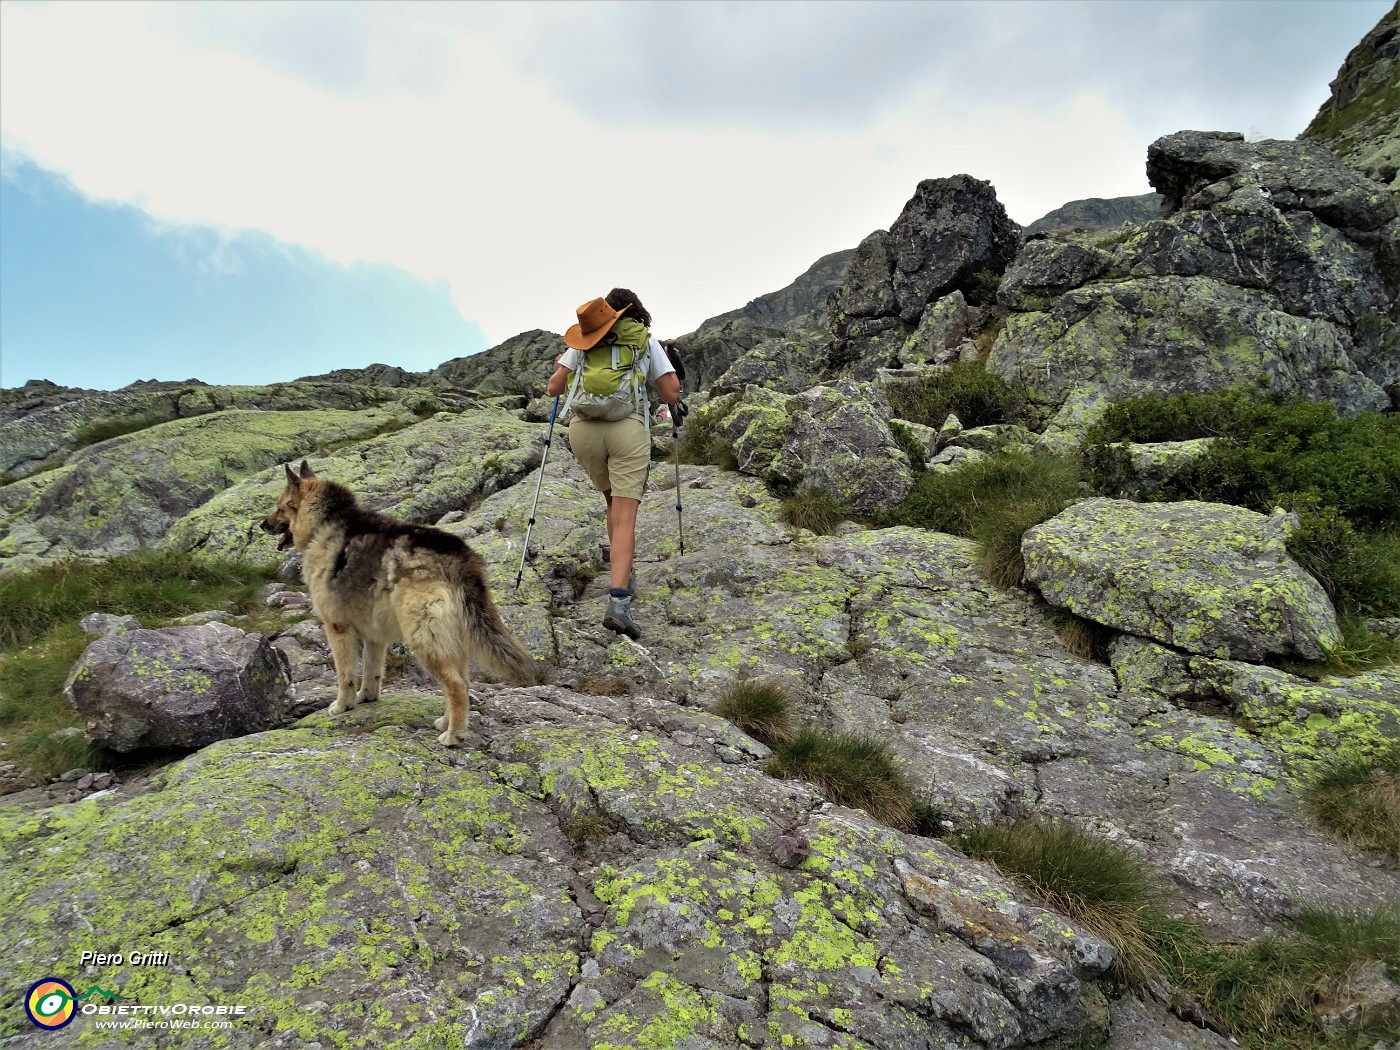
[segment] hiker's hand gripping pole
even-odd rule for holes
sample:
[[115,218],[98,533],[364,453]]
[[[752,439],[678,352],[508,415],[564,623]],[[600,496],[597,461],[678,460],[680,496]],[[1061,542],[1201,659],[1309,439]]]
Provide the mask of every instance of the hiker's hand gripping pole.
[[552,441],[552,434],[560,403],[560,395],[555,395],[540,467],[540,475],[530,513],[523,545],[521,561],[515,582],[516,590],[520,586],[526,559],[528,555],[530,534],[535,522],[535,515],[543,483],[544,471]]

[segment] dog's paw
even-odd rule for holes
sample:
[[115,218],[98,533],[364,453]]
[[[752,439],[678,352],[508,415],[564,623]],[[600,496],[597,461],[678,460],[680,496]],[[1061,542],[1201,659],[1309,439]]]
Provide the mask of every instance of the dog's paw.
[[447,716],[444,715],[437,718],[434,723],[434,727],[440,731],[446,729],[448,722]]
[[463,731],[455,733],[449,731],[441,733],[437,739],[440,744],[447,747],[456,747],[463,743],[467,738],[467,734]]
[[336,699],[327,709],[327,713],[334,715],[343,713],[355,705],[346,702],[342,699]]
[[371,695],[360,695],[357,699],[356,703],[368,703],[377,702],[380,698],[378,693]]

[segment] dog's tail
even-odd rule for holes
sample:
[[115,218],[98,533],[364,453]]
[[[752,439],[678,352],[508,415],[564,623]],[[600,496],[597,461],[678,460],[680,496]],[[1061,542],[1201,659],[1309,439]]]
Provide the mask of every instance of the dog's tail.
[[[536,682],[536,669],[533,657],[510,632],[501,619],[486,582],[484,572],[468,570],[464,575],[464,600],[466,624],[474,657],[488,669],[507,678],[517,685],[530,685]],[[484,571],[484,561],[480,567]]]

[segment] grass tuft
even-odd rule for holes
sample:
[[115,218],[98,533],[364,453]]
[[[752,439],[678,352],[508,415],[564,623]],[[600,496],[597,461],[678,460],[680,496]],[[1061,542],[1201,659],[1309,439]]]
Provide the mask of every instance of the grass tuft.
[[631,694],[632,684],[623,678],[604,674],[586,674],[579,679],[575,688],[578,692],[598,696],[623,696]]
[[1000,377],[986,371],[981,361],[973,363],[955,362],[945,370],[915,379],[890,384],[886,391],[893,416],[937,429],[943,425],[949,414],[956,414],[964,427],[970,428],[999,423],[1020,421],[1024,417],[1025,393]]
[[1045,610],[1046,619],[1067,649],[1073,654],[1083,659],[1104,663],[1108,662],[1108,647],[1115,633],[1111,628],[1079,616],[1068,609],[1049,605]]
[[1400,860],[1400,743],[1392,743],[1383,753],[1363,758],[1336,758],[1325,764],[1302,786],[1303,802],[1315,820],[1343,841],[1362,848],[1380,850]]
[[846,518],[845,511],[837,500],[822,488],[812,484],[805,484],[792,495],[783,501],[778,516],[781,521],[797,529],[804,529],[818,535],[830,535],[838,524]]
[[786,688],[773,682],[753,680],[742,680],[728,687],[720,696],[712,708],[712,713],[724,718],[749,735],[772,748],[791,740],[796,732],[792,698]]
[[864,810],[877,820],[898,829],[911,829],[915,823],[916,801],[904,775],[885,744],[866,734],[832,733],[804,727],[789,741],[780,745],[766,767],[770,775],[814,783],[834,803]]

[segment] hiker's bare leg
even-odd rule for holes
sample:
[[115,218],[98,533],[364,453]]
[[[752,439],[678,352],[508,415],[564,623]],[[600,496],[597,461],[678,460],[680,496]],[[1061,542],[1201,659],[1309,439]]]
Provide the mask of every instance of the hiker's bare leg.
[[626,497],[614,497],[607,492],[608,511],[607,515],[611,554],[611,587],[629,589],[635,548],[635,528],[640,500]]

